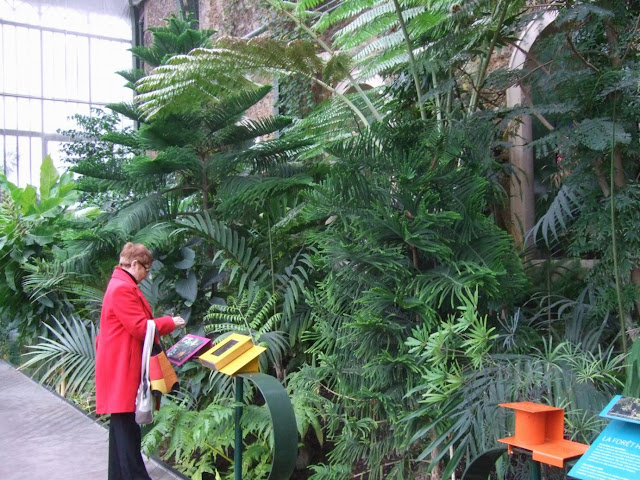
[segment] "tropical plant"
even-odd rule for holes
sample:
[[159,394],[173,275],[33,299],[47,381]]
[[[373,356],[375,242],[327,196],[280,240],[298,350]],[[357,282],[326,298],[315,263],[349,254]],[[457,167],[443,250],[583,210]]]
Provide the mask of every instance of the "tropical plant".
[[83,282],[71,272],[64,269],[65,252],[62,246],[66,237],[73,233],[89,212],[74,211],[71,207],[77,198],[71,174],[58,175],[50,157],[46,157],[41,165],[39,189],[31,185],[19,187],[8,181],[4,176],[0,176],[0,267],[5,273],[0,284],[0,293],[3,299],[0,305],[0,320],[5,328],[17,331],[21,341],[27,342],[46,332],[44,318],[69,314],[71,299],[89,302],[95,298],[90,285],[82,286]]
[[[156,70],[127,74],[140,103],[113,107],[141,124],[139,131],[109,133],[103,140],[127,146],[111,185],[123,194],[117,209],[106,208],[92,231],[73,235],[67,257],[86,263],[133,237],[165,251],[154,265],[154,280],[142,286],[148,298],[164,308],[180,297],[185,312],[212,322],[210,332],[244,331],[271,348],[271,367],[288,384],[312,479],[403,479],[445,476],[508,432],[509,420],[494,404],[526,398],[565,407],[570,433],[586,441],[600,428],[593,414],[624,382],[611,324],[615,311],[623,327],[638,298],[634,275],[637,269],[638,142],[637,33],[640,12],[635,2],[606,0],[568,2],[557,5],[558,17],[521,72],[489,71],[498,48],[513,44],[516,31],[536,14],[521,1],[377,0],[279,2],[269,1],[278,14],[300,27],[306,39],[287,43],[270,38],[220,39],[212,45],[175,19],[166,29],[154,31],[154,48],[134,52]],[[523,114],[532,114],[550,130],[531,145],[540,157],[562,158],[548,202],[549,208],[533,233],[549,243],[560,239],[563,253],[598,259],[598,266],[585,276],[579,270],[551,268],[553,256],[533,275],[534,293],[524,297],[527,279],[510,237],[497,226],[505,193],[500,183],[509,170],[497,160],[510,124]],[[230,387],[194,364],[185,366],[186,388],[162,410],[144,445],[150,451],[162,449],[182,470],[195,477],[228,476],[232,404]],[[324,88],[330,97],[303,119],[243,119],[246,110],[268,94],[270,87],[254,82],[263,73],[297,76]],[[264,477],[268,463],[270,424],[263,408],[250,407],[242,422],[255,441],[242,468]],[[505,88],[518,84],[527,87],[528,104],[509,111],[498,108]],[[361,85],[376,74],[385,78],[386,87],[364,91]],[[638,374],[636,348],[628,377]],[[89,168],[81,182],[91,181]],[[350,94],[337,87],[347,83]]]
[[62,317],[62,322],[55,317],[52,325],[44,324],[49,331],[50,337],[40,337],[40,342],[26,347],[31,350],[24,355],[28,359],[21,365],[21,369],[30,369],[36,367],[32,374],[38,377],[40,381],[53,387],[63,396],[72,395],[76,393],[84,393],[92,397],[95,365],[95,351],[96,329],[92,322],[83,321],[75,317]]
[[[132,145],[120,145],[103,138],[119,132],[122,121],[121,116],[115,113],[108,113],[98,108],[93,108],[88,116],[77,114],[70,118],[77,124],[75,129],[61,130],[57,132],[70,140],[62,144],[61,149],[63,155],[62,159],[76,175],[76,189],[82,192],[79,200],[85,207],[93,206],[100,209],[113,210],[119,203],[135,194],[131,184],[121,182],[126,176],[123,168],[131,158],[142,153],[141,149]],[[130,132],[130,128],[125,128],[124,133]]]
[[416,328],[406,343],[418,357],[418,367],[422,372],[423,382],[411,393],[420,393],[420,406],[405,418],[409,422],[431,417],[433,420],[420,427],[413,435],[411,442],[430,440],[417,459],[432,457],[446,459],[448,464],[442,473],[443,478],[449,476],[464,458],[467,463],[484,451],[495,446],[496,439],[513,430],[512,416],[496,406],[501,403],[524,400],[533,401],[564,408],[570,437],[589,444],[604,426],[597,415],[622,385],[621,381],[625,360],[623,355],[614,355],[612,346],[604,350],[597,340],[594,344],[577,337],[576,342],[555,340],[547,325],[520,319],[517,329],[533,324],[537,327],[529,331],[527,343],[518,346],[491,342],[503,332],[504,324],[489,328],[488,318],[477,313],[477,294],[467,294],[462,300],[459,312],[431,332]]
[[375,126],[362,135],[330,149],[336,160],[326,180],[306,194],[305,214],[327,226],[309,235],[318,253],[311,257],[323,277],[308,295],[312,319],[310,330],[303,336],[314,355],[319,388],[326,390],[334,405],[326,417],[326,436],[333,444],[328,469],[316,468],[312,479],[337,478],[345,472],[376,478],[409,478],[424,472],[427,464],[415,461],[420,452],[408,446],[414,427],[403,420],[404,412],[416,410],[417,398],[406,394],[422,382],[416,362],[405,342],[414,328],[436,331],[448,312],[453,312],[463,293],[478,287],[482,294],[477,307],[499,312],[514,302],[525,283],[522,268],[512,249],[510,238],[493,224],[483,208],[494,193],[479,164],[458,165],[462,158],[471,158],[477,145],[467,144],[462,123],[446,135],[439,133],[435,124],[426,129],[419,124]]
[[640,168],[637,146],[639,136],[637,106],[640,98],[637,83],[639,51],[635,36],[639,27],[640,10],[635,2],[581,1],[558,7],[556,20],[534,46],[530,56],[533,60],[517,76],[517,81],[525,87],[529,104],[542,130],[532,145],[538,157],[552,156],[555,161],[556,179],[559,186],[555,198],[539,221],[536,232],[541,234],[549,250],[558,249],[570,257],[594,259],[595,267],[587,272],[587,283],[602,292],[594,301],[599,317],[615,312],[619,325],[621,347],[626,352],[628,322],[631,317],[637,323],[639,308],[640,260],[640,246],[635,235],[629,234],[637,224],[637,175]]
[[[191,409],[186,402],[165,404],[155,417],[153,426],[143,439],[143,450],[148,453],[161,452],[164,458],[194,480],[206,480],[213,476],[230,480],[234,475],[234,471],[228,467],[233,460],[233,450],[235,437],[234,414],[236,403],[231,395],[222,395],[216,397],[203,408],[198,410]],[[249,387],[245,392],[241,425],[246,443],[243,447],[243,475],[256,479],[267,478],[272,460],[273,444],[273,424],[267,405],[254,406],[256,392]],[[295,415],[299,433],[303,439],[309,431],[314,432],[318,442],[322,444],[322,428],[318,412],[330,407],[328,400],[315,394],[304,374],[291,379],[287,388]]]
[[[102,185],[125,193],[116,208],[106,209],[91,232],[75,240],[76,264],[80,272],[108,252],[114,257],[122,243],[133,238],[163,252],[153,269],[159,279],[149,283],[148,293],[158,301],[157,308],[177,308],[185,318],[202,318],[211,302],[220,301],[226,294],[217,292],[227,274],[217,261],[216,248],[203,243],[198,236],[185,236],[195,232],[176,228],[172,222],[181,217],[208,212],[241,226],[240,230],[256,229],[255,223],[260,221],[251,205],[268,201],[285,209],[297,190],[311,183],[309,176],[286,167],[290,158],[309,143],[299,138],[267,139],[291,123],[291,119],[279,116],[250,120],[242,117],[246,111],[266,96],[271,88],[246,81],[231,94],[210,96],[193,110],[174,103],[151,120],[144,119],[136,106],[129,104],[109,105],[112,109],[140,123],[136,131],[108,132],[102,140],[130,148],[133,155],[120,162],[112,177],[109,169],[95,169],[91,158],[79,163],[73,170],[84,175],[79,179],[82,184]],[[151,46],[135,48],[134,54],[152,66],[164,63],[173,55],[180,55],[196,46],[210,46],[210,31],[193,31],[191,21],[173,17],[167,20],[168,26],[152,29],[154,41]],[[135,71],[122,74],[133,82]],[[264,219],[274,224],[282,218],[278,217]]]

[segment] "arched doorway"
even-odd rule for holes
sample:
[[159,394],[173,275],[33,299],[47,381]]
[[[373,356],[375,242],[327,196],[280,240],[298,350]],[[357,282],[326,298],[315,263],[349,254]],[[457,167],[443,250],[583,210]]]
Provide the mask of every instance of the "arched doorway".
[[[526,235],[535,225],[534,167],[534,152],[526,147],[533,139],[532,118],[528,115],[523,115],[517,119],[517,124],[513,129],[509,157],[513,170],[510,181],[510,229],[517,245],[523,245],[526,240]],[[522,33],[512,54],[509,64],[509,69],[522,69],[526,63],[528,53],[536,40],[545,28],[551,24],[557,17],[557,12],[551,11],[546,11],[529,24]],[[507,89],[506,98],[507,108],[525,104],[525,97],[521,86],[517,85]]]

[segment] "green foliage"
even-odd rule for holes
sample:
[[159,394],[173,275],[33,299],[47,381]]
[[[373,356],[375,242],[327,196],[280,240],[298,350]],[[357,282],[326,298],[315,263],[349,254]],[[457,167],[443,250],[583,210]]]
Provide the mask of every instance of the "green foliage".
[[[71,140],[62,144],[63,161],[69,165],[70,170],[80,176],[76,181],[76,188],[82,192],[80,198],[84,206],[94,206],[107,209],[110,205],[115,205],[131,196],[132,184],[125,181],[126,177],[124,167],[131,157],[141,153],[140,145],[124,141],[132,137],[130,128],[119,133],[120,117],[114,113],[107,113],[100,109],[93,109],[89,116],[75,115],[71,118],[76,122],[77,128],[58,132]],[[116,143],[108,139],[117,134],[122,143]]]
[[186,217],[178,223],[204,236],[211,243],[219,248],[217,256],[223,255],[227,257],[220,263],[220,271],[227,269],[229,276],[229,283],[233,283],[234,279],[239,272],[238,289],[240,293],[250,281],[259,283],[264,281],[267,274],[266,266],[260,262],[260,258],[252,255],[253,249],[247,245],[246,239],[228,227],[224,223],[214,220],[213,221],[206,212],[202,215],[198,214],[191,217]]
[[260,357],[262,370],[266,370],[267,361],[282,368],[282,362],[288,348],[286,339],[282,331],[277,330],[283,314],[275,311],[278,296],[269,294],[262,289],[254,290],[250,289],[239,298],[229,297],[226,305],[212,305],[204,319],[210,324],[205,325],[205,331],[218,333],[229,332],[237,332],[251,337],[254,344],[266,347],[266,357]]
[[[542,348],[529,347],[518,355],[506,354],[487,346],[485,328],[471,330],[470,325],[483,323],[474,310],[472,299],[459,316],[445,324],[429,335],[416,331],[407,342],[418,356],[423,383],[412,391],[421,395],[421,406],[407,416],[406,420],[412,422],[418,419],[432,419],[417,430],[410,441],[428,440],[428,447],[423,450],[418,458],[447,459],[447,465],[442,472],[443,478],[450,475],[460,460],[466,456],[468,462],[483,451],[494,446],[496,439],[513,428],[503,410],[495,407],[498,403],[524,399],[565,408],[570,437],[588,443],[600,432],[603,425],[597,414],[621,385],[620,378],[625,357],[614,355],[611,348],[605,352],[599,347],[592,351],[585,349],[584,345],[565,342],[554,345],[553,340],[537,339]],[[453,330],[464,332],[461,337],[452,334]],[[453,448],[455,453],[449,458],[449,448]]]
[[152,42],[150,46],[136,46],[131,49],[134,56],[144,61],[147,66],[154,67],[164,65],[172,56],[186,54],[195,48],[212,46],[210,38],[216,30],[199,29],[197,20],[191,14],[184,18],[173,14],[165,20],[166,25],[147,28],[152,34]]
[[[580,217],[572,223],[572,241],[568,248],[568,252],[576,257],[594,255],[599,260],[587,274],[586,280],[595,286],[603,289],[601,297],[597,299],[595,304],[601,315],[617,311],[616,293],[612,284],[612,275],[615,271],[613,263],[614,254],[611,242],[612,228],[611,219],[603,215],[603,208],[609,211],[611,201],[615,201],[616,232],[620,241],[617,252],[619,272],[628,272],[640,265],[640,238],[637,234],[637,226],[640,221],[637,206],[640,199],[640,188],[636,182],[631,181],[617,191],[613,199],[602,199],[601,192],[592,190],[590,197],[585,198]],[[622,290],[622,298],[625,312],[634,312],[635,303],[639,298],[638,286],[625,279]]]
[[[632,312],[639,306],[637,285],[628,280],[638,268],[638,51],[633,38],[640,12],[634,3],[603,0],[556,5],[559,19],[541,37],[523,71],[488,71],[496,50],[515,41],[520,30],[533,18],[520,0],[426,1],[351,0],[331,3],[308,0],[292,3],[270,0],[277,16],[301,29],[298,38],[221,39],[210,45],[210,32],[194,32],[192,21],[173,18],[153,31],[153,44],[133,52],[156,70],[123,72],[123,77],[138,91],[137,104],[116,104],[111,108],[140,123],[138,131],[116,131],[114,117],[99,115],[85,122],[76,138],[101,139],[93,144],[76,142],[68,150],[85,196],[83,205],[100,206],[100,214],[71,219],[62,216],[67,200],[54,171],[43,169],[42,201],[33,190],[3,184],[0,248],[5,275],[3,311],[17,317],[29,309],[25,295],[39,303],[37,315],[57,312],[65,302],[88,311],[99,296],[95,280],[77,289],[89,265],[106,274],[124,240],[143,241],[158,252],[152,279],[140,287],[158,310],[179,309],[197,334],[244,331],[266,346],[274,373],[287,382],[311,479],[423,479],[430,471],[444,479],[513,428],[498,403],[525,399],[565,407],[569,434],[589,442],[601,427],[596,414],[624,382],[623,357],[616,352],[612,313]],[[232,382],[193,363],[181,367],[182,392],[166,401],[144,443],[147,452],[159,452],[193,478],[228,477],[233,431]],[[501,222],[508,168],[496,161],[506,147],[505,131],[525,113],[551,125],[531,146],[540,162],[552,158],[547,210],[531,233],[538,247],[553,246],[548,259],[526,273]],[[81,365],[77,374],[67,372],[69,383],[79,390],[87,371],[67,335],[83,324],[50,325],[31,355],[50,378],[59,366]],[[242,419],[247,441],[243,472],[266,478],[272,441],[270,419],[264,407],[250,406]],[[268,95],[272,87],[255,84],[256,77],[278,74],[288,104],[296,89],[313,84],[331,96],[311,111],[315,92],[308,88],[299,109],[287,104],[286,116],[245,120],[246,111]],[[529,88],[531,101],[508,112],[499,107],[505,88],[521,83]],[[569,262],[553,262],[556,253],[597,260],[596,267],[586,274]],[[627,393],[632,393],[638,362],[634,345],[627,374]],[[387,86],[365,91],[359,85],[380,74]],[[38,317],[33,313],[27,322],[35,336]],[[335,88],[348,83],[348,94]]]
[[30,340],[44,331],[40,322],[49,315],[59,315],[68,312],[66,291],[60,292],[47,288],[32,288],[30,283],[34,275],[47,270],[51,263],[62,259],[63,254],[60,247],[66,232],[73,229],[73,214],[69,208],[77,198],[72,178],[70,174],[58,175],[50,158],[46,157],[42,162],[39,190],[29,184],[23,188],[10,183],[4,176],[0,176],[0,188],[2,192],[0,203],[0,267],[4,273],[0,285],[0,294],[4,300],[0,308],[2,323],[9,331],[17,329],[21,341]]
[[[277,79],[277,100],[275,106],[281,114],[299,118],[305,117],[313,110],[317,103],[316,94],[313,88],[313,82],[304,76],[299,74],[290,74],[288,75],[279,75]],[[271,36],[276,39],[286,42],[293,41],[300,39],[308,39],[308,35],[296,28],[292,22],[284,17],[280,16],[276,16],[270,24],[269,28]]]
[[[163,283],[149,284],[150,294],[160,302],[156,307],[178,309],[185,318],[200,318],[219,296],[216,291],[227,279],[230,283],[235,280],[236,266],[226,269],[228,260],[223,260],[215,249],[233,247],[223,242],[218,246],[202,243],[202,232],[170,223],[182,218],[188,224],[193,216],[208,215],[225,200],[226,215],[237,218],[233,201],[246,212],[249,202],[258,202],[266,198],[290,197],[292,191],[309,183],[308,179],[251,193],[246,189],[221,192],[221,188],[235,181],[259,179],[268,182],[271,176],[278,177],[278,169],[287,164],[292,156],[307,145],[309,141],[293,138],[265,139],[288,126],[292,120],[282,116],[243,120],[246,110],[262,100],[271,90],[270,86],[255,87],[252,83],[244,82],[227,95],[213,94],[195,108],[184,109],[175,101],[165,115],[146,121],[137,110],[128,105],[111,105],[115,109],[142,123],[137,131],[114,131],[111,124],[101,140],[115,152],[128,151],[130,155],[114,157],[106,147],[73,169],[82,175],[80,183],[123,193],[117,203],[111,204],[103,197],[103,213],[92,226],[92,230],[72,240],[73,264],[81,271],[110,253],[113,259],[124,242],[134,239],[163,252],[154,269]],[[167,60],[169,53],[185,54],[183,45],[208,47],[210,32],[192,31],[190,21],[171,17],[167,25],[153,30],[154,44],[136,49],[136,55],[147,60]],[[187,268],[177,266],[186,247],[199,259]],[[251,269],[265,263],[253,258],[243,258]],[[109,165],[116,163],[112,176]],[[262,280],[267,272],[262,268]]]
[[627,374],[625,386],[623,393],[625,396],[629,396],[637,398],[640,397],[640,382],[638,381],[640,373],[640,342],[635,342],[629,353],[629,358]]
[[94,346],[96,338],[96,331],[92,322],[84,322],[74,317],[70,319],[63,317],[62,322],[54,317],[54,325],[45,325],[52,337],[40,337],[40,343],[26,347],[31,350],[25,355],[28,359],[22,364],[21,369],[28,369],[37,367],[33,374],[39,377],[41,382],[50,385],[60,391],[62,395],[91,391],[93,387],[95,364],[95,353]]
[[[228,396],[218,396],[203,409],[198,411],[187,408],[184,403],[167,402],[155,416],[153,428],[143,438],[143,451],[153,453],[162,447],[164,458],[172,462],[174,466],[194,480],[210,478],[205,474],[211,474],[219,478],[232,479],[234,472],[226,468],[233,460],[233,451],[235,430],[234,423],[235,402]],[[247,442],[243,447],[243,472],[251,472],[251,478],[262,479],[267,478],[272,460],[273,438],[273,427],[267,406],[252,406],[254,392],[249,391],[246,395],[241,424]]]
[[[401,417],[417,408],[416,398],[406,394],[422,382],[414,355],[404,342],[414,329],[432,333],[460,303],[461,293],[477,289],[482,295],[472,308],[494,308],[513,300],[525,283],[522,269],[512,250],[510,238],[498,230],[482,210],[491,191],[478,166],[458,168],[458,158],[468,155],[478,146],[465,144],[465,138],[452,131],[441,135],[414,126],[377,126],[360,136],[330,149],[337,160],[325,181],[308,193],[306,214],[327,224],[323,230],[310,234],[318,253],[311,257],[324,276],[306,300],[311,305],[312,325],[304,338],[311,342],[321,383],[330,393],[334,405],[327,417],[327,439],[335,444],[328,460],[337,471],[349,466],[353,474],[363,473],[372,478],[410,478],[423,470],[414,450],[408,448],[413,429]],[[468,320],[451,330],[474,358],[472,364],[481,365],[487,350],[492,348],[495,334],[485,318]],[[454,377],[442,369],[447,381]],[[324,478],[318,469],[316,478]],[[381,471],[380,464],[390,465]]]
[[234,433],[234,411],[232,402],[225,399],[219,399],[200,411],[190,410],[183,405],[172,403],[165,403],[159,412],[154,415],[154,424],[152,428],[144,437],[142,446],[144,452],[151,453],[156,451],[164,441],[168,442],[165,449],[164,459],[171,459],[176,467],[191,478],[198,480],[205,478],[204,473],[216,473],[215,466],[218,460],[232,461],[229,451],[233,447]]
[[593,300],[599,317],[615,314],[621,327],[621,345],[625,351],[628,319],[637,324],[640,312],[639,282],[640,244],[637,240],[637,178],[640,167],[637,145],[639,140],[637,106],[640,101],[637,83],[630,82],[629,74],[637,76],[640,51],[632,36],[637,32],[640,10],[634,2],[603,1],[579,2],[558,9],[558,18],[534,46],[531,65],[526,65],[520,76],[530,90],[530,106],[538,119],[546,120],[546,125],[532,145],[540,162],[552,157],[554,162],[556,186],[546,185],[552,200],[532,234],[542,233],[545,245],[551,253],[592,260],[595,266],[586,275],[585,282],[601,294]]

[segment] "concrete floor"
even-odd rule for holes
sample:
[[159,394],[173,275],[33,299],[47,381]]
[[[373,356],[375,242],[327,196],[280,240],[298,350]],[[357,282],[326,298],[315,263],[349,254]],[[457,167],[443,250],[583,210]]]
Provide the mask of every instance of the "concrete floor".
[[[0,360],[0,480],[21,480],[25,479],[40,480],[107,480],[108,431],[100,424],[58,396],[29,378],[4,361]],[[170,480],[187,478],[152,458],[146,460],[147,470],[153,480]]]

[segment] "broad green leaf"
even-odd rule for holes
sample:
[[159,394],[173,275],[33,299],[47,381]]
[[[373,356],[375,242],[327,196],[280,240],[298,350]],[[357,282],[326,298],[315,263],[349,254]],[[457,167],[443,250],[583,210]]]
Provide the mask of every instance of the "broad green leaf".
[[59,177],[58,173],[54,166],[53,162],[50,156],[48,154],[44,159],[40,171],[40,191],[41,199],[45,200],[49,198],[51,194],[51,190],[57,181]]
[[36,205],[37,193],[35,188],[31,185],[27,185],[24,189],[18,188],[12,190],[11,195],[12,198],[17,205],[19,205],[23,213],[27,213]]
[[174,267],[181,270],[185,270],[191,268],[195,263],[195,251],[189,248],[183,248],[180,250],[183,258],[179,262],[174,263]]
[[186,279],[182,279],[176,282],[175,289],[178,294],[187,301],[192,302],[196,300],[197,294],[197,280],[194,271],[189,271]]

